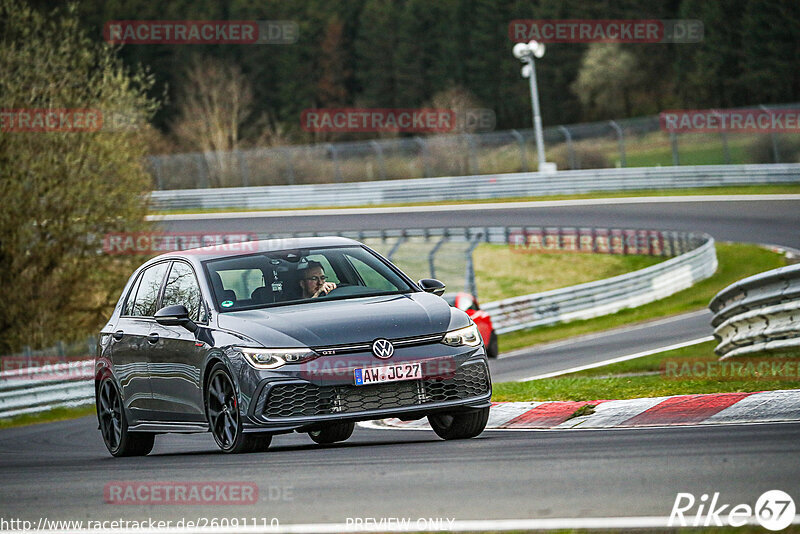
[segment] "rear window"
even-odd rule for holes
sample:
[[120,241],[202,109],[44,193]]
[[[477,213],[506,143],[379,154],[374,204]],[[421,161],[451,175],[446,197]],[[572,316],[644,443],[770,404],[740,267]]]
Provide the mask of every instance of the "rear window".
[[253,291],[264,285],[264,273],[261,269],[254,268],[250,269],[236,269],[224,270],[219,272],[221,279],[223,289],[233,291],[236,300],[243,300],[249,298]]

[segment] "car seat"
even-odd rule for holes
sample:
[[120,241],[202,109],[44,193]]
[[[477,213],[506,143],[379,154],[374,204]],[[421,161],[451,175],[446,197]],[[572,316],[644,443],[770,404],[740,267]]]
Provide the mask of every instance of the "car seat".
[[255,289],[251,294],[251,300],[253,305],[260,304],[267,304],[275,302],[274,295],[272,289],[264,286],[262,286]]
[[299,283],[299,274],[297,270],[293,269],[283,270],[276,273],[277,278],[281,283],[280,301],[284,301],[296,300],[302,298],[302,292]]

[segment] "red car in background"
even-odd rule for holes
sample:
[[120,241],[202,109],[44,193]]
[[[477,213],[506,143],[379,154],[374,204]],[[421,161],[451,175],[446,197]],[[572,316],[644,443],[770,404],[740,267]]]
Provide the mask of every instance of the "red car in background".
[[480,309],[477,299],[471,294],[464,292],[460,292],[453,294],[446,294],[442,297],[447,301],[450,306],[466,312],[478,328],[483,340],[488,358],[497,358],[498,354],[498,343],[497,336],[494,330],[491,318],[488,313]]

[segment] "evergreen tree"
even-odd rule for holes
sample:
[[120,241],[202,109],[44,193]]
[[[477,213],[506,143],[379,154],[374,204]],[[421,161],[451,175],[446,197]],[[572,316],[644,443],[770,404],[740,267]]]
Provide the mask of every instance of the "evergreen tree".
[[[596,0],[427,0],[232,0],[228,2],[178,0],[161,5],[147,0],[81,0],[81,23],[93,40],[102,40],[102,28],[108,20],[182,20],[292,20],[299,24],[300,40],[293,45],[126,45],[119,53],[127,65],[147,65],[156,77],[150,96],[160,96],[167,87],[170,98],[156,116],[156,125],[166,131],[175,118],[177,88],[187,83],[182,74],[194,56],[204,56],[238,64],[254,89],[253,115],[268,115],[296,134],[296,141],[311,140],[299,129],[299,116],[303,109],[325,105],[360,105],[376,107],[423,106],[437,93],[459,86],[475,95],[483,106],[495,109],[499,129],[530,127],[530,99],[527,85],[520,75],[520,63],[512,56],[507,24],[516,19],[699,19],[705,24],[705,41],[691,44],[626,44],[620,50],[635,55],[639,80],[630,97],[629,115],[650,114],[671,107],[734,107],[769,102],[791,102],[800,99],[800,44],[795,32],[800,22],[800,3],[796,0]],[[589,119],[570,87],[575,83],[588,45],[579,43],[548,43],[545,57],[536,63],[543,119],[546,125],[575,123]],[[46,7],[46,0],[30,0],[32,5]]]
[[397,67],[397,103],[405,107],[419,107],[439,91],[453,85],[456,81],[456,75],[459,70],[458,63],[461,59],[459,43],[454,39],[457,35],[455,13],[456,0],[440,0],[433,2],[426,0],[408,0],[402,11],[398,22]]
[[397,93],[396,55],[397,41],[397,19],[399,11],[398,3],[394,0],[367,0],[359,19],[359,28],[355,43],[357,92],[362,105],[391,107],[396,105]]
[[691,107],[733,107],[746,101],[746,93],[740,92],[742,34],[741,29],[742,13],[747,0],[721,0],[713,2],[706,2],[702,0],[685,0],[681,6],[681,18],[698,19],[704,22],[704,38],[702,42],[678,48],[679,59],[676,64],[678,73],[679,93],[684,106]]
[[743,91],[747,93],[749,102],[769,103],[794,102],[800,100],[800,39],[797,32],[800,27],[800,3],[795,0],[763,0],[759,2],[750,2],[746,4],[742,22],[743,38],[742,45],[742,74],[739,81]]

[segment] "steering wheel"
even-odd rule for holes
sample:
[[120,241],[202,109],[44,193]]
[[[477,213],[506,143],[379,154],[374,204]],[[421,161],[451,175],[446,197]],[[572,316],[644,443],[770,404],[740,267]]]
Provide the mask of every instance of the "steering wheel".
[[338,284],[337,287],[324,294],[320,294],[319,297],[326,297],[331,295],[343,288],[346,288],[350,286],[350,284]]

